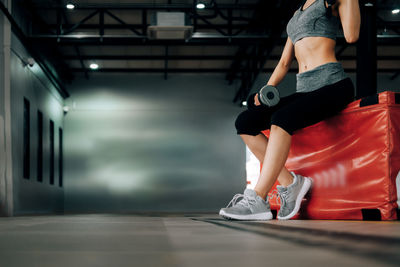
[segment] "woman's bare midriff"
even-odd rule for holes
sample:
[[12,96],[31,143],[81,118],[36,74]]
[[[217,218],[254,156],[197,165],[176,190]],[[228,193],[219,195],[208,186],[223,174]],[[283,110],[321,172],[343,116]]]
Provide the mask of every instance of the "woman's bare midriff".
[[332,39],[324,37],[306,37],[296,42],[295,47],[295,56],[297,60],[299,67],[299,73],[301,73],[312,69],[318,66],[331,62],[337,62],[335,55],[335,47],[336,41]]

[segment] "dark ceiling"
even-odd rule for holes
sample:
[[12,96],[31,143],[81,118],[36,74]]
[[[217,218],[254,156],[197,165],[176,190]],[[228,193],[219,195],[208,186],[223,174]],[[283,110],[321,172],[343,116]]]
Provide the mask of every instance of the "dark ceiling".
[[[26,38],[26,42],[37,51],[43,59],[43,63],[51,65],[55,68],[50,70],[61,83],[69,83],[77,73],[84,73],[89,79],[92,71],[89,66],[93,61],[99,65],[97,72],[157,72],[164,73],[165,79],[170,72],[223,72],[230,83],[237,79],[241,80],[241,87],[234,100],[239,101],[246,97],[259,71],[272,71],[278,60],[287,36],[285,31],[286,23],[303,0],[207,0],[207,8],[203,10],[195,9],[197,1],[171,0],[105,1],[19,0],[13,2],[13,16]],[[399,0],[382,0],[377,3],[378,72],[390,72],[393,79],[399,75],[400,57],[400,14],[392,14],[393,8],[400,8]],[[175,40],[155,40],[148,37],[148,27],[152,25],[152,19],[159,11],[176,11],[185,13],[189,23],[193,28],[193,36],[187,39]],[[356,68],[356,53],[355,45],[347,44],[342,36],[337,39],[337,56],[348,72],[354,72]],[[75,6],[74,10],[68,10],[66,6],[67,2],[73,2]],[[290,71],[297,71],[295,62]]]

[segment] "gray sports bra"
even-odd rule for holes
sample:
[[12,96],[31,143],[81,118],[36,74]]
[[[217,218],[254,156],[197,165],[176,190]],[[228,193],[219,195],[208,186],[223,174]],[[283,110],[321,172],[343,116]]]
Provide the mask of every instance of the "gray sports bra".
[[294,44],[299,40],[305,37],[317,36],[330,38],[336,40],[337,31],[339,24],[339,20],[336,16],[332,16],[328,17],[326,14],[325,0],[315,0],[311,5],[304,10],[303,9],[304,4],[298,9],[288,23],[286,28],[288,36]]

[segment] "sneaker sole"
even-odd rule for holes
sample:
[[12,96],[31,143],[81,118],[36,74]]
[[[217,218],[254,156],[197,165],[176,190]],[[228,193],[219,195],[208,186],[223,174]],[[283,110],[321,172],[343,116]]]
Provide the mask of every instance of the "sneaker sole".
[[300,207],[302,200],[310,188],[312,184],[312,180],[310,178],[306,177],[304,177],[304,182],[302,187],[297,197],[294,210],[288,215],[283,217],[278,216],[276,217],[280,220],[287,220],[291,218],[296,215],[300,208]]
[[226,213],[225,211],[221,210],[218,214],[226,219],[243,220],[270,220],[273,218],[273,214],[270,212],[261,213],[248,215],[239,215]]

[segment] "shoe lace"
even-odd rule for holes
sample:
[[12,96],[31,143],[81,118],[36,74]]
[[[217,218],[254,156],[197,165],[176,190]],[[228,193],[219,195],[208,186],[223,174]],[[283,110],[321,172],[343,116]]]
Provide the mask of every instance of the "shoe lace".
[[281,204],[281,207],[284,207],[286,204],[288,196],[288,192],[286,191],[281,191],[283,192],[278,192]]
[[[279,196],[279,193],[277,189],[275,189],[268,194],[268,199],[267,199],[269,203],[275,203],[280,205],[281,203]],[[276,199],[275,200],[275,201],[272,200]]]
[[[230,205],[234,206],[237,205],[241,205],[248,208],[253,205],[256,204],[256,199],[252,197],[245,196],[244,194],[236,194],[233,198],[229,203],[227,206],[227,209]],[[237,201],[241,198],[242,198],[239,202]]]

